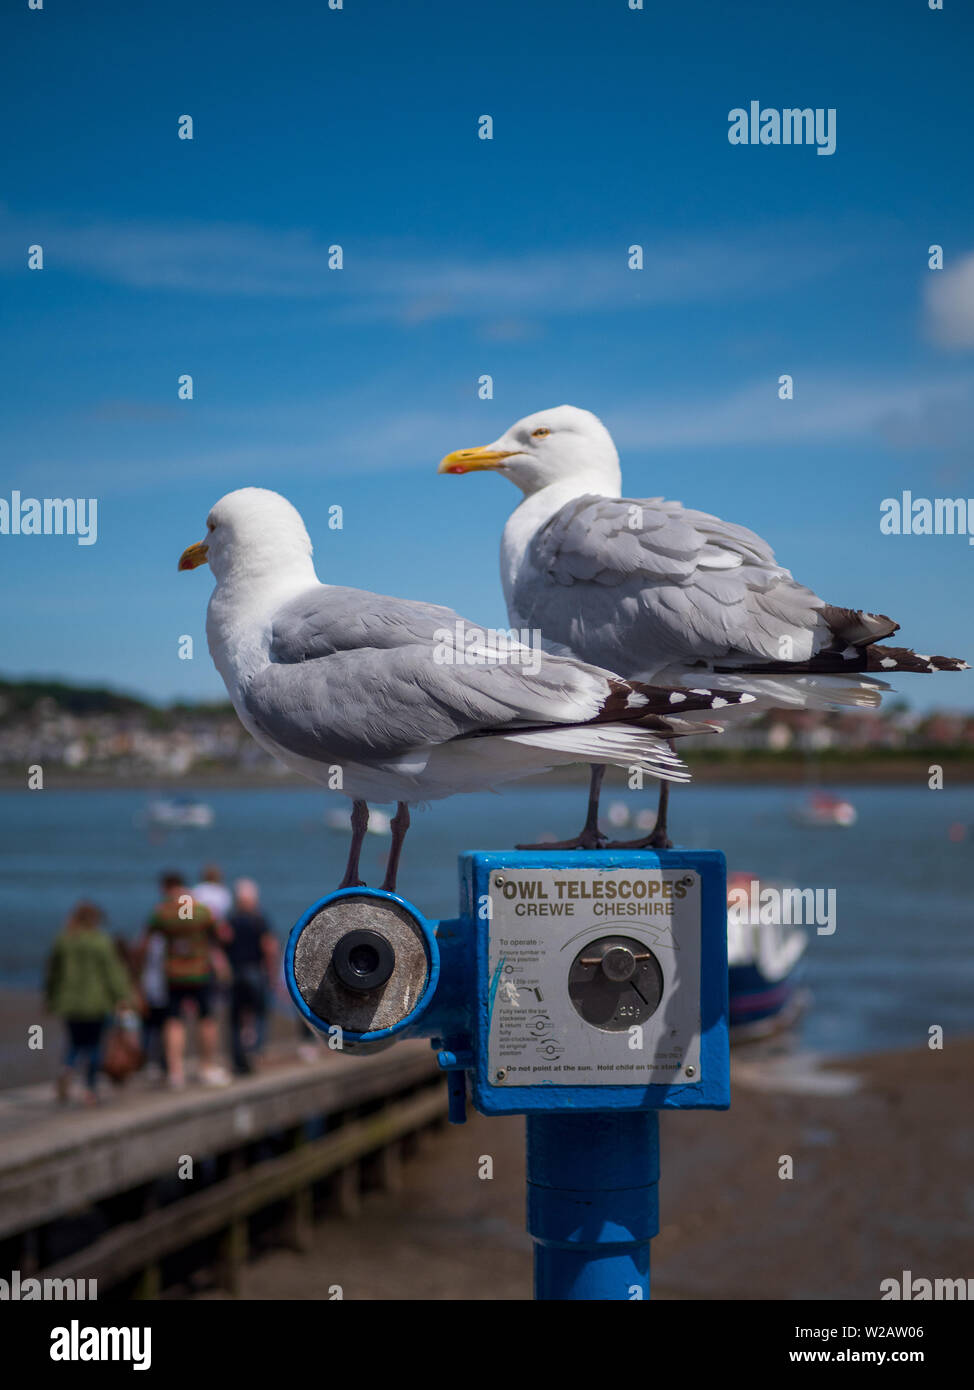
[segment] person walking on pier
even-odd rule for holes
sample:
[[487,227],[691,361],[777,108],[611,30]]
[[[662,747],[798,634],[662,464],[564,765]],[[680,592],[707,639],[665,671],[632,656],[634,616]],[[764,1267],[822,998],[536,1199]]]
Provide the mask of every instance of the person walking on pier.
[[45,983],[45,997],[48,1010],[64,1019],[68,1037],[64,1066],[57,1080],[57,1097],[62,1102],[69,1100],[71,1080],[79,1059],[85,1062],[85,1104],[97,1103],[96,1084],[105,1027],[114,1011],[131,997],[130,983],[112,940],[102,928],[103,913],[94,903],[82,900],[77,904],[67,919],[64,929],[55,941],[47,963]]
[[230,999],[230,1021],[233,1068],[237,1075],[245,1075],[254,1071],[253,1060],[263,1047],[266,1028],[269,988],[273,981],[278,961],[277,941],[260,907],[258,886],[252,879],[238,879],[234,886],[234,906],[227,919],[231,936],[225,948],[232,972]]
[[231,910],[233,899],[231,892],[224,882],[222,871],[218,865],[211,863],[204,866],[199,883],[191,889],[193,898],[208,908],[217,924],[225,921]]
[[167,946],[165,935],[157,931],[145,933],[140,948],[139,988],[143,1003],[143,1043],[148,1076],[160,1077],[165,1075],[165,1057],[163,1043],[164,1028],[168,1015]]
[[170,872],[161,877],[163,897],[147,924],[148,933],[159,932],[166,940],[166,975],[168,991],[167,1019],[164,1028],[164,1043],[168,1084],[176,1090],[185,1086],[186,1017],[197,1017],[201,1059],[200,1078],[207,1085],[225,1085],[229,1080],[227,1073],[217,1062],[218,1032],[213,1006],[214,962],[220,950],[214,918],[208,907],[195,900],[181,874]]

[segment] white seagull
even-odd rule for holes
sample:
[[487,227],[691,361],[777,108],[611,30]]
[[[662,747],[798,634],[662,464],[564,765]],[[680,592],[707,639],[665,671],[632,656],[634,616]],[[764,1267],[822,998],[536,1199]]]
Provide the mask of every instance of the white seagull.
[[[525,496],[505,525],[501,549],[501,573],[511,626],[540,631],[544,648],[623,672],[627,677],[660,685],[746,690],[756,697],[755,709],[793,706],[830,709],[878,704],[886,685],[873,674],[967,669],[964,661],[875,644],[899,629],[888,617],[828,604],[777,563],[769,545],[752,531],[670,500],[623,498],[619,457],[609,432],[593,413],[566,405],[523,417],[491,445],[452,451],[439,464],[440,473],[494,470],[509,478]],[[656,827],[650,836],[627,847],[667,847],[665,785]],[[593,768],[593,794],[597,796],[600,771]]]
[[[597,762],[639,768],[660,779],[687,781],[689,773],[668,744],[674,736],[702,729],[693,713],[726,707],[749,697],[690,690],[677,692],[619,679],[609,670],[541,652],[466,622],[450,609],[319,582],[312,560],[312,545],[299,512],[279,493],[246,487],[222,497],[208,514],[206,539],[186,549],[179,561],[180,571],[209,563],[216,581],[207,612],[208,647],[240,720],[255,740],[286,764],[316,782],[341,789],[352,801],[352,844],[342,887],[357,885],[359,853],[368,824],[368,800],[398,802],[384,888],[393,891],[411,804],[486,788],[570,762]],[[703,729],[720,728],[703,715]]]

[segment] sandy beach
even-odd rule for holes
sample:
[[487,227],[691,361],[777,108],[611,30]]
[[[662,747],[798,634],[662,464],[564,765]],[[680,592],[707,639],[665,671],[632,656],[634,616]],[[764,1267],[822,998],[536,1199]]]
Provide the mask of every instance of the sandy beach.
[[[970,1277],[974,1227],[970,1160],[974,1145],[974,1119],[969,1102],[974,1039],[947,1040],[942,1052],[923,1047],[820,1065],[807,1058],[734,1056],[732,1109],[727,1113],[669,1114],[662,1116],[661,1233],[653,1245],[653,1297],[665,1299],[880,1299],[880,1282],[907,1269],[923,1277]],[[345,1299],[528,1299],[531,1295],[531,1248],[524,1230],[523,1121],[519,1118],[486,1120],[474,1114],[467,1125],[424,1138],[419,1154],[405,1166],[402,1192],[369,1194],[358,1219],[328,1218],[317,1227],[312,1255],[275,1251],[252,1262],[244,1273],[242,1297],[253,1299],[328,1299],[330,1286],[340,1284]],[[792,1156],[795,1176],[787,1181],[777,1175],[782,1155]],[[481,1155],[494,1159],[493,1180],[478,1178]]]

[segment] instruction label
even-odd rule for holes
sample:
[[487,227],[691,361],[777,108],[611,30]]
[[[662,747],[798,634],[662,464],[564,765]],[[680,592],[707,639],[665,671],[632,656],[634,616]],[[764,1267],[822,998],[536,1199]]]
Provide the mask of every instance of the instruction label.
[[489,1081],[495,1085],[619,1085],[700,1083],[700,1028],[701,889],[699,875],[688,870],[621,869],[516,869],[491,872],[489,888]]

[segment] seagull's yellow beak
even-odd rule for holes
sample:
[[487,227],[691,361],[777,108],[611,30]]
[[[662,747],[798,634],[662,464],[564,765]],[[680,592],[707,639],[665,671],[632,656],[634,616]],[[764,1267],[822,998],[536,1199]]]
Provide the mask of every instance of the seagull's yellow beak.
[[515,451],[500,451],[487,447],[475,447],[455,451],[445,456],[439,465],[438,473],[461,474],[471,471],[494,469],[505,459],[512,456]]
[[191,570],[208,562],[208,547],[206,542],[199,542],[190,546],[182,553],[178,565],[178,571]]

